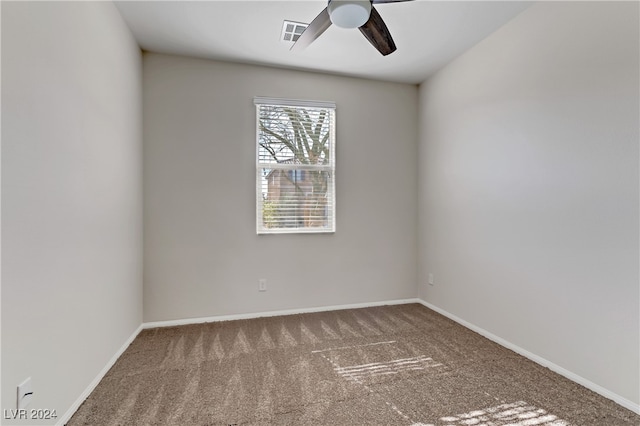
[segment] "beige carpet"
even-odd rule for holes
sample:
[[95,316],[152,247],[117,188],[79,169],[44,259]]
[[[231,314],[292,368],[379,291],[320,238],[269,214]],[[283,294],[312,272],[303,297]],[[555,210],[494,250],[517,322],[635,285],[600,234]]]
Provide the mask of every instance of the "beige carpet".
[[444,425],[528,426],[595,425],[601,426],[640,425],[640,416],[502,347],[418,304],[400,305],[234,321],[145,330],[139,335],[68,423],[74,425]]

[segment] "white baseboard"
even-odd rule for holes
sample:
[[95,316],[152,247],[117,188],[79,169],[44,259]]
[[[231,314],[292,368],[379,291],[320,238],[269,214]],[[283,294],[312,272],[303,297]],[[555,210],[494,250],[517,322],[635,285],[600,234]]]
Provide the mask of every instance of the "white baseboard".
[[276,316],[318,312],[351,309],[391,305],[414,303],[422,303],[420,299],[414,298],[410,299],[402,299],[386,301],[339,305],[284,310],[237,314],[175,320],[159,321],[143,323],[141,328],[145,329],[185,325],[234,320]]
[[633,402],[576,374],[557,365],[512,343],[458,317],[419,298],[417,301],[426,307],[443,315],[465,327],[533,361],[542,366],[546,367],[555,372],[597,393],[640,415],[640,405]]
[[117,352],[113,356],[79,397],[66,412],[65,414],[58,419],[57,426],[64,426],[71,418],[82,404],[88,397],[123,353],[143,329],[141,324],[132,334]]

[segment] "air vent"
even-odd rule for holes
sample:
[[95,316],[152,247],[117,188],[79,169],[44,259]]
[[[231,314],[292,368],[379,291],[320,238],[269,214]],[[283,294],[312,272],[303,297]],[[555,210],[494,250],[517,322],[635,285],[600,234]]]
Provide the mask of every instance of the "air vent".
[[309,24],[290,21],[285,20],[283,23],[281,38],[281,41],[288,42],[293,42],[297,41],[300,36]]

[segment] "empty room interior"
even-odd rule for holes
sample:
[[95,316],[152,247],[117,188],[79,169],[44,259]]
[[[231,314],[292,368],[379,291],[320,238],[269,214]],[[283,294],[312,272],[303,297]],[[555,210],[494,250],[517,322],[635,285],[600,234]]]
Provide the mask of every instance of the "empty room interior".
[[514,425],[638,425],[640,415],[640,2],[427,1],[259,1],[1,2],[1,424],[191,425],[282,424]]

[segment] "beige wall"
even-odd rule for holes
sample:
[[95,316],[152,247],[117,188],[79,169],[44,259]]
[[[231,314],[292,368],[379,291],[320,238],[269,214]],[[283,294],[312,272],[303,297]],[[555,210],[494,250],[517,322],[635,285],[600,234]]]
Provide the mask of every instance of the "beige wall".
[[[638,3],[576,2],[565,3],[543,2],[535,5],[430,78],[420,89],[420,294],[426,301],[550,361],[634,403],[639,403],[639,164]],[[427,286],[427,273],[434,273],[435,286]]]
[[16,409],[16,386],[28,377],[32,377],[34,397],[29,408],[57,410],[58,421],[140,325],[142,318],[141,53],[112,3],[104,2],[72,2],[66,3],[2,2],[2,361],[2,410]]
[[[380,301],[415,297],[417,276],[417,87],[326,75],[151,54],[144,55],[144,216],[145,238],[144,320],[154,321]],[[336,177],[337,233],[330,235],[256,235],[255,178],[255,110],[253,96],[336,101],[337,107]],[[258,292],[258,279],[267,278],[267,292]]]

